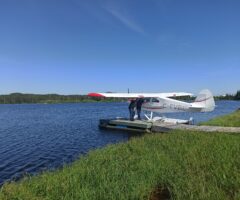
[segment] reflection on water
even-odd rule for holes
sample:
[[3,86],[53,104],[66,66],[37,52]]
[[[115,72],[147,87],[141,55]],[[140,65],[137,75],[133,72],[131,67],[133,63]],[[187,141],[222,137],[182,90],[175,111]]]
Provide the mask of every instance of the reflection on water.
[[[103,131],[98,129],[98,122],[100,118],[128,117],[127,103],[80,103],[78,104],[60,104],[46,105],[42,104],[8,105],[0,105],[0,185],[5,181],[16,179],[27,173],[34,174],[47,169],[54,169],[72,161],[89,151],[106,145],[128,140],[134,134],[118,131]],[[219,115],[230,113],[240,107],[240,102],[228,101],[219,101],[214,112],[210,113],[188,113],[166,114],[167,117],[174,117],[183,119],[187,119],[193,116],[196,122],[204,121]]]

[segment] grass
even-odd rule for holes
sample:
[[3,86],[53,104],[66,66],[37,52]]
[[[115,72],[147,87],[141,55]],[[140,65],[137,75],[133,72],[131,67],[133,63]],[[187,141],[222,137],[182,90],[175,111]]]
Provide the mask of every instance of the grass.
[[40,200],[44,199],[48,200],[55,199],[60,200],[87,199],[91,200],[98,199],[137,199],[162,199],[166,198],[177,199],[240,199],[240,135],[217,133],[205,133],[193,132],[175,131],[170,134],[156,134],[146,135],[140,138],[135,138],[126,143],[122,143],[114,145],[110,145],[102,149],[96,150],[81,158],[70,165],[53,172],[45,172],[40,175],[32,177],[28,177],[19,182],[13,182],[5,185],[1,188],[0,195],[0,200]]
[[223,116],[218,117],[213,119],[206,122],[203,122],[199,124],[201,125],[205,125],[216,126],[233,127],[240,127],[240,110],[238,110],[230,114]]

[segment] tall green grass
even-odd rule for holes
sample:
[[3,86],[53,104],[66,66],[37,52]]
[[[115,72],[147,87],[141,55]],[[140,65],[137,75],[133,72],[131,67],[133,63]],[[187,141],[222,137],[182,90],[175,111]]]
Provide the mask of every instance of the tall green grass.
[[205,125],[216,126],[233,127],[240,127],[240,110],[238,110],[230,114],[218,117],[215,118],[206,122],[203,122],[199,124],[201,125]]
[[236,199],[240,199],[240,136],[228,134],[175,131],[170,134],[158,134],[146,135],[140,138],[131,139],[129,142],[115,145],[110,145],[102,149],[96,150],[81,158],[72,164],[54,172],[46,172],[41,175],[26,178],[18,183],[14,182],[3,186],[0,193],[0,199],[7,200],[54,200],[87,199],[91,200],[98,199],[137,199],[149,199],[153,191],[158,188],[168,190],[172,199]]

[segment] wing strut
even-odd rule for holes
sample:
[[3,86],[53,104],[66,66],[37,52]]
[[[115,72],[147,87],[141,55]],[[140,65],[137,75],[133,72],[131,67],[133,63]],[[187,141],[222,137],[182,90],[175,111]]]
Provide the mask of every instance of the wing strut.
[[144,114],[146,118],[150,121],[153,119],[153,112],[150,112],[150,116],[149,116],[146,114]]

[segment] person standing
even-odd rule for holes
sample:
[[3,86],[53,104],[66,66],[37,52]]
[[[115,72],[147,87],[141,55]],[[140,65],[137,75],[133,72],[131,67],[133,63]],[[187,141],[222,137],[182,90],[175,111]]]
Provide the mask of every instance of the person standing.
[[144,99],[142,98],[141,98],[137,100],[136,105],[137,110],[138,120],[141,120],[141,112],[142,104],[144,103]]
[[129,106],[130,120],[133,121],[134,121],[135,111],[136,104],[136,100],[135,99],[131,99]]

